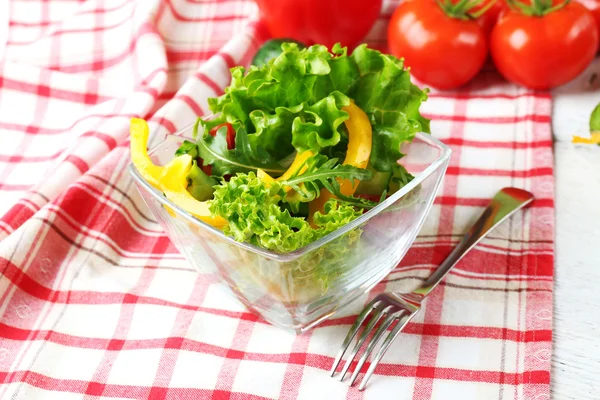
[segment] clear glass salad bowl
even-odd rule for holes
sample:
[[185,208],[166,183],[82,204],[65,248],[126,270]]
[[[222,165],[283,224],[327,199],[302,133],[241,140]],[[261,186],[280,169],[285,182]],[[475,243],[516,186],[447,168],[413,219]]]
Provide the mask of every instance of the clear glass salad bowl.
[[[225,288],[235,296],[250,310],[274,325],[299,333],[306,331],[369,291],[396,267],[414,241],[430,209],[445,173],[451,153],[449,148],[428,134],[417,134],[412,143],[405,144],[402,149],[405,156],[400,163],[416,178],[378,205],[347,225],[308,245],[291,253],[279,254],[248,244],[235,241],[219,230],[197,219],[171,202],[141,176],[134,166],[130,164],[130,171],[144,200],[173,243],[198,272],[214,281],[215,274]],[[183,140],[191,138],[193,127],[192,126],[169,136],[149,152],[154,164],[163,165],[169,162]]]

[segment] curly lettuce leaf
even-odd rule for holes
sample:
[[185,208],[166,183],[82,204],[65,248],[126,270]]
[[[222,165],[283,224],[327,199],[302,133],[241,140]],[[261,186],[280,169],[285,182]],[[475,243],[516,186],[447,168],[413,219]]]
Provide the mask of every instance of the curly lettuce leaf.
[[312,105],[305,102],[292,107],[276,107],[273,113],[268,113],[263,110],[255,110],[250,113],[250,119],[255,132],[248,135],[248,140],[254,149],[262,148],[270,154],[276,154],[279,158],[296,151],[311,150],[316,153],[327,147],[334,146],[340,142],[341,135],[340,128],[344,121],[348,119],[348,113],[340,109],[349,104],[349,98],[339,92],[333,92]]
[[277,182],[268,187],[252,172],[247,174],[238,174],[231,178],[229,182],[224,181],[219,185],[215,187],[214,198],[210,204],[210,210],[213,214],[218,215],[227,220],[228,224],[224,229],[224,233],[238,241],[250,243],[271,250],[279,252],[289,252],[304,246],[310,242],[314,236],[313,230],[305,219],[291,216],[288,210],[283,211],[278,204],[285,192]]
[[295,149],[300,152],[307,150],[311,150],[316,153],[325,148],[334,146],[339,143],[341,136],[339,129],[340,125],[349,118],[348,112],[341,110],[341,108],[350,104],[349,98],[341,93],[336,91],[312,105],[304,107],[304,114],[294,119],[292,126],[292,144]]
[[262,148],[276,160],[286,157],[295,149],[300,150],[310,149],[317,152],[326,147],[336,145],[341,138],[337,128],[349,115],[340,109],[349,103],[348,97],[339,91],[331,90],[332,84],[325,87],[318,82],[319,77],[327,76],[332,71],[328,61],[333,58],[324,46],[313,46],[301,51],[295,43],[287,43],[283,45],[284,52],[266,65],[261,67],[252,66],[247,70],[242,67],[236,67],[231,70],[232,82],[223,95],[215,99],[209,99],[209,106],[212,112],[219,115],[217,122],[208,122],[213,126],[221,122],[240,123],[248,134],[248,139],[253,148]]
[[350,206],[331,199],[325,206],[325,214],[315,213],[315,228],[311,227],[304,218],[292,216],[288,210],[282,208],[279,204],[285,194],[280,184],[276,182],[267,185],[252,172],[245,174],[239,173],[228,181],[222,181],[220,185],[215,186],[214,198],[210,203],[210,210],[214,215],[218,215],[227,220],[228,224],[224,229],[224,233],[239,241],[253,244],[271,250],[283,253],[296,250],[332,232],[356,218],[363,213]]
[[[326,293],[330,287],[334,285],[352,263],[347,257],[348,249],[355,245],[363,232],[361,228],[356,228],[339,237],[323,246],[319,251],[308,253],[305,257],[290,263],[290,273],[298,287],[311,287],[310,291],[316,291],[322,295]],[[313,220],[317,227],[314,232],[319,239],[349,223],[361,215],[361,212],[346,204],[340,203],[332,199],[327,202],[324,207],[325,214],[318,212],[314,214]]]
[[400,144],[412,140],[418,131],[429,132],[429,120],[419,114],[420,104],[427,99],[427,93],[411,83],[409,71],[405,69],[402,60],[369,48],[365,45],[358,46],[350,56],[345,48],[335,44],[330,53],[325,46],[316,45],[301,50],[295,43],[283,43],[281,55],[260,67],[252,66],[247,70],[241,67],[232,68],[232,83],[219,98],[209,100],[210,110],[220,115],[215,122],[208,122],[209,127],[225,121],[238,124],[246,133],[252,152],[264,151],[275,161],[285,158],[294,150],[301,151],[309,149],[324,154],[339,153],[339,145],[344,139],[343,123],[349,116],[343,109],[352,99],[368,116],[373,126],[374,133],[371,163],[375,170],[389,172],[400,157]]
[[358,66],[360,78],[348,94],[363,111],[369,116],[373,129],[373,148],[370,160],[371,165],[377,170],[383,172],[390,171],[401,157],[400,147],[402,143],[412,141],[417,132],[430,132],[429,120],[420,115],[419,108],[423,101],[427,100],[427,92],[420,89],[410,81],[410,73],[404,69],[403,61],[392,56],[383,54],[377,51],[362,45],[357,47],[351,56]]
[[314,214],[313,219],[315,225],[317,226],[316,231],[316,235],[318,238],[323,237],[332,232],[333,232],[362,215],[362,211],[358,210],[347,204],[341,203],[334,199],[331,199],[326,202],[324,206],[324,214],[318,211]]

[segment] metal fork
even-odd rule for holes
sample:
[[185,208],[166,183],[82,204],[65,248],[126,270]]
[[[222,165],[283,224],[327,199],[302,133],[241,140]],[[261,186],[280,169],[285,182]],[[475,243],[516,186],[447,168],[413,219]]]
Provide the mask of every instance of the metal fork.
[[[367,317],[372,314],[370,319],[357,341],[342,370],[340,381],[343,380],[359,350],[365,344],[366,348],[355,368],[350,380],[350,387],[354,384],[364,364],[386,331],[397,321],[395,325],[382,343],[360,385],[358,390],[364,390],[367,382],[372,375],[378,364],[396,337],[418,312],[424,299],[442,280],[455,265],[483,238],[498,225],[518,210],[532,202],[534,198],[533,194],[524,190],[515,188],[504,188],[497,193],[479,218],[470,229],[457,246],[435,271],[416,289],[409,293],[384,293],[377,296],[362,311],[348,333],[334,362],[331,371],[332,378],[344,355]],[[375,328],[374,332],[369,341],[366,340]],[[375,329],[376,324],[381,321],[380,325]]]

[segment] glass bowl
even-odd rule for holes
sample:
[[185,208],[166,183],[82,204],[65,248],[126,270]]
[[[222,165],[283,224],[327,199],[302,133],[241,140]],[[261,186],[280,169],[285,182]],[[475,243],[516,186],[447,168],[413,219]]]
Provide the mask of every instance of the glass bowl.
[[[214,283],[215,277],[250,310],[274,325],[299,333],[306,331],[369,291],[396,267],[414,241],[431,207],[448,165],[451,150],[430,135],[419,133],[412,142],[404,145],[402,151],[406,156],[401,159],[401,164],[416,177],[410,183],[378,205],[349,224],[302,248],[286,254],[275,253],[246,243],[237,242],[219,230],[197,219],[171,202],[145,180],[131,164],[129,169],[144,200],[173,243],[198,272]],[[192,137],[193,125],[167,137],[149,152],[154,163],[161,165],[168,163],[183,140]]]

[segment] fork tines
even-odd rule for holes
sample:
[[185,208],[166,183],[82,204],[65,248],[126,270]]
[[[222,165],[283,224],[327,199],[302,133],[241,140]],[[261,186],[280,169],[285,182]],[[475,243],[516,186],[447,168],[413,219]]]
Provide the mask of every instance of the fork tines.
[[412,312],[395,304],[391,304],[378,297],[366,306],[350,329],[343,343],[341,348],[334,361],[330,374],[333,377],[343,357],[362,325],[370,315],[371,317],[359,336],[340,374],[340,381],[344,381],[343,380],[357,354],[358,354],[363,345],[367,345],[355,368],[349,382],[350,386],[354,384],[361,370],[368,358],[389,328],[397,321],[398,321],[387,336],[373,359],[370,366],[359,387],[359,390],[363,390],[367,382],[373,373],[379,362],[395,338],[416,312]]

